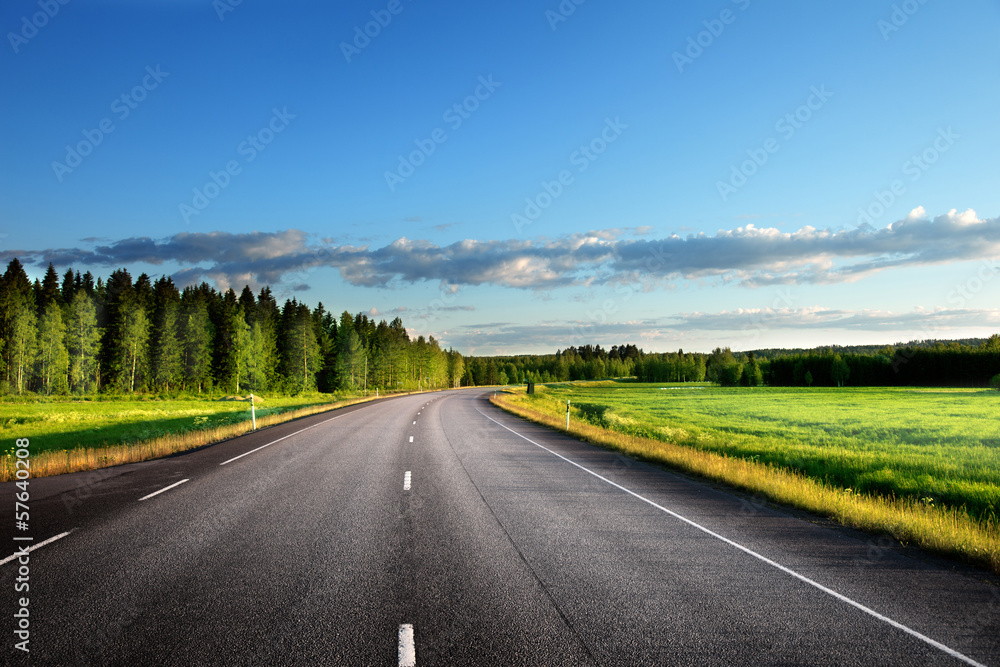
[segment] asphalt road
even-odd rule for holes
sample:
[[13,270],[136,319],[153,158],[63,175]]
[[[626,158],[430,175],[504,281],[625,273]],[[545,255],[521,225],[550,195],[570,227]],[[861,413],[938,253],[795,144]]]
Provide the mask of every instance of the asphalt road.
[[[28,554],[28,592],[16,592],[19,558],[0,565],[5,636],[0,658],[3,664],[170,665],[514,665],[1000,664],[1000,590],[996,578],[899,550],[887,541],[836,528],[593,447],[506,415],[490,405],[481,389],[402,397],[299,420],[169,459],[30,482],[31,544],[68,533]],[[1,484],[3,557],[15,554],[14,486]],[[20,597],[29,598],[29,655],[15,648]]]

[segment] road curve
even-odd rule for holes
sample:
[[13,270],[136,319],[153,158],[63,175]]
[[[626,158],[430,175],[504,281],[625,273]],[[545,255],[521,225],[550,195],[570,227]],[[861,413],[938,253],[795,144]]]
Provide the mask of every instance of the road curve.
[[1000,588],[996,577],[906,553],[883,541],[777,509],[698,481],[636,462],[506,415],[489,404],[482,389],[399,397],[309,417],[169,459],[31,481],[31,544],[63,536],[30,552],[30,592],[14,592],[20,565],[14,555],[14,483],[0,485],[5,517],[2,611],[14,631],[20,596],[30,598],[30,655],[18,650],[10,630],[0,653],[3,664],[500,665],[698,665],[703,664],[1000,665]]

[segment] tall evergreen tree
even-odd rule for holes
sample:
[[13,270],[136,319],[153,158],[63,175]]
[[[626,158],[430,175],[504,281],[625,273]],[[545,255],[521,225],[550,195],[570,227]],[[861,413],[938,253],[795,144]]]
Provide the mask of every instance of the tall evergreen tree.
[[124,331],[126,323],[126,311],[134,302],[134,287],[131,275],[125,268],[114,270],[105,285],[99,279],[97,288],[98,320],[102,334],[98,361],[103,385],[113,387],[119,391],[127,390],[129,373],[126,358],[128,353],[124,348]]
[[183,356],[184,376],[190,389],[197,389],[198,393],[211,386],[211,355],[212,329],[204,296],[192,288],[186,288],[183,294],[180,325]]
[[15,257],[10,262],[0,281],[0,337],[5,341],[2,349],[5,383],[8,388],[19,393],[26,389],[35,355],[37,331],[36,327],[35,296],[30,282],[23,266]]
[[163,276],[153,284],[153,313],[150,348],[151,382],[156,389],[168,391],[182,382],[183,376],[183,348],[180,337],[180,321],[181,313],[180,294],[170,278]]
[[288,319],[285,341],[285,374],[291,390],[305,392],[315,389],[316,374],[320,368],[321,360],[319,345],[316,339],[315,328],[309,308],[304,304],[298,304]]
[[73,269],[67,269],[63,277],[60,290],[62,303],[67,306],[71,303],[76,292],[79,288],[81,280],[78,271],[75,275]]
[[62,294],[58,275],[52,263],[49,263],[45,274],[40,286],[39,297],[37,301],[39,311],[38,315],[41,316],[42,310],[47,307],[51,303],[55,303],[60,306],[63,305]]
[[260,290],[255,311],[253,313],[253,322],[260,324],[260,337],[259,342],[251,343],[263,354],[255,360],[264,376],[258,388],[271,388],[280,386],[278,341],[277,328],[280,316],[276,301],[269,287],[265,287]]

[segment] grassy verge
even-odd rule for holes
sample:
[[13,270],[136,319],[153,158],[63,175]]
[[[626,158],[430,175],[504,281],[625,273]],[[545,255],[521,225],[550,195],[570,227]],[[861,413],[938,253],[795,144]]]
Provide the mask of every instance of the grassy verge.
[[979,390],[882,388],[733,388],[656,385],[620,382],[541,388],[532,400],[536,402],[572,400],[573,418],[617,431],[788,468],[841,488],[884,497],[907,498],[929,504],[961,508],[977,521],[1000,517],[1000,442],[995,415],[1000,411],[1000,392]]
[[[1000,529],[994,519],[975,521],[965,512],[957,509],[926,504],[919,501],[864,494],[834,486],[801,473],[774,465],[620,432],[586,423],[572,422],[569,433],[590,443],[615,450],[638,459],[664,465],[757,494],[783,504],[832,518],[845,526],[878,533],[888,533],[901,542],[914,544],[933,553],[957,558],[1000,574]],[[555,403],[530,401],[524,394],[505,393],[490,400],[509,412],[554,429],[565,430],[565,408],[560,414]]]
[[[13,444],[15,438],[29,438],[31,442],[31,477],[35,478],[107,467],[156,459],[243,435],[252,430],[248,403],[230,400],[178,401],[91,401],[70,403],[18,404],[13,407],[21,418],[0,418],[4,440]],[[294,399],[272,399],[256,409],[258,429],[355,404],[375,400],[375,396],[342,398],[331,402],[313,399],[297,407]],[[0,483],[15,479],[14,444],[0,456]],[[96,426],[83,430],[78,426],[79,422]],[[119,422],[112,426],[107,425],[108,421]]]

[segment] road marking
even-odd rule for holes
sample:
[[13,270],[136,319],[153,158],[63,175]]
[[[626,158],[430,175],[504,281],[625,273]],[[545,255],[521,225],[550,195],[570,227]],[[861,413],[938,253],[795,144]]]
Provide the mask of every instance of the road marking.
[[414,426],[416,423],[415,419],[412,423]]
[[147,495],[139,499],[139,501],[143,501],[165,492],[178,486],[190,480],[189,479],[185,479],[177,482],[157,491]]
[[821,591],[938,649],[959,660],[977,667],[986,666],[945,645],[865,606],[829,588],[713,531],[654,502],[623,486],[618,484],[525,436],[487,415],[477,408],[480,414],[519,437],[599,479],[604,482],[701,531]]
[[403,624],[399,626],[398,641],[398,663],[399,667],[416,667],[416,655],[414,643],[414,633],[412,624]]
[[414,437],[412,436],[413,435],[409,436],[409,441],[411,444],[414,440]]
[[411,471],[406,471],[404,475],[404,479],[403,490],[408,492],[411,488]]
[[73,531],[67,531],[36,544],[29,547],[24,551],[16,552],[12,555],[0,561],[0,566],[12,561],[17,558],[22,557],[25,553],[33,551],[41,547],[49,544],[69,535]]
[[243,457],[256,452],[293,436],[321,425],[333,420],[341,418],[346,415],[341,414],[308,427],[301,429],[290,434],[232,458],[219,464],[221,466],[237,460]]

